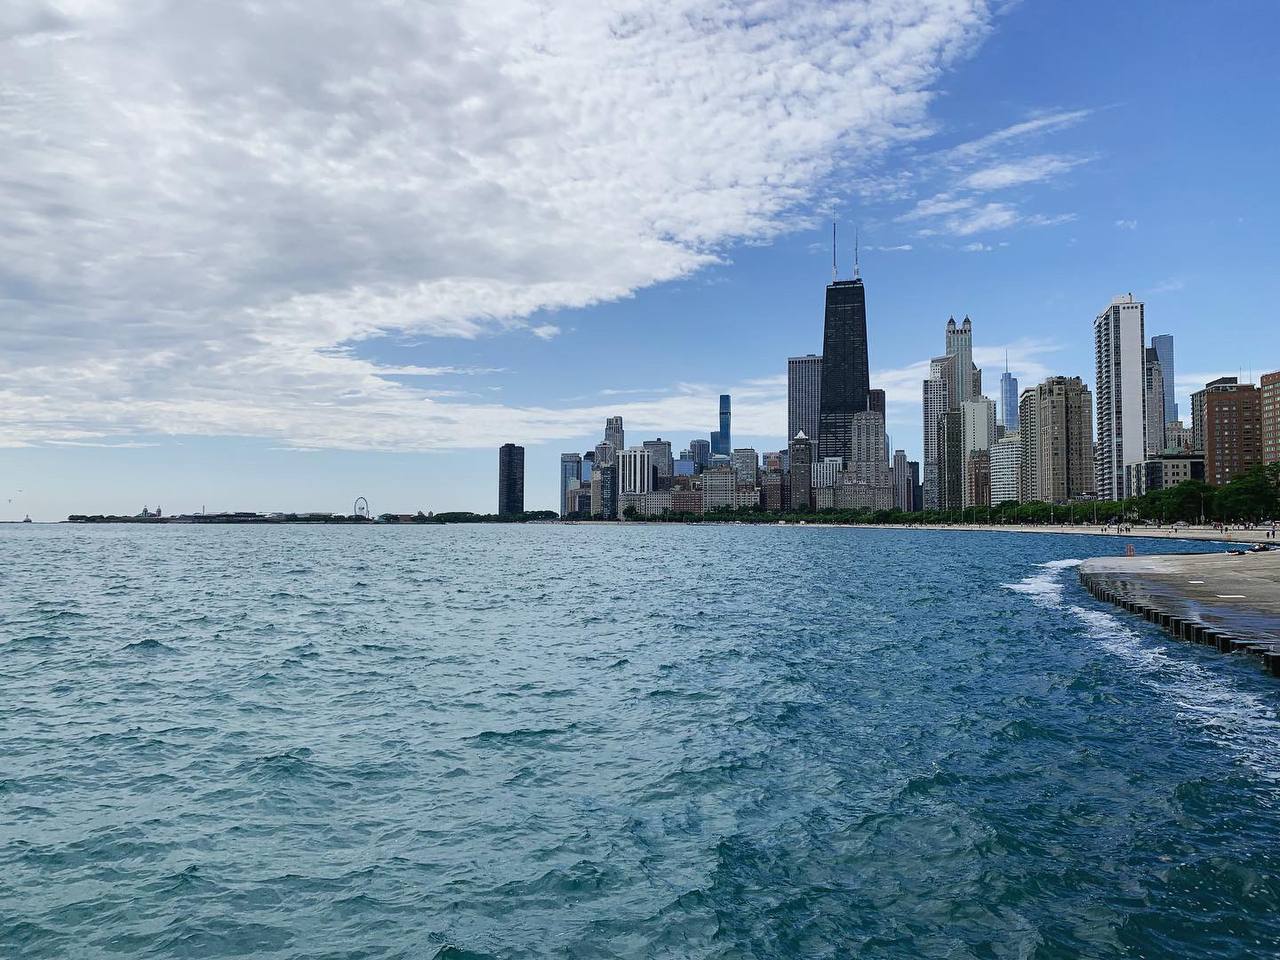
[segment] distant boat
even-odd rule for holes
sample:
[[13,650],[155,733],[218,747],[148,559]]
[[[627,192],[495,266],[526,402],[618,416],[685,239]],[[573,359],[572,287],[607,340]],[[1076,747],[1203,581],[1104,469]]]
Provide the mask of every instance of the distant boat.
[[23,523],[31,523],[33,522],[28,514],[24,517]]

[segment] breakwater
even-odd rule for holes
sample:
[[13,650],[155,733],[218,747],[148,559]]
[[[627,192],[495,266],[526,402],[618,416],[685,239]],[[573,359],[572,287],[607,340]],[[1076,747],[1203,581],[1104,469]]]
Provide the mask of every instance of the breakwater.
[[1280,551],[1252,553],[1238,551],[1209,554],[1101,558],[1084,562],[1079,568],[1080,581],[1097,598],[1114,604],[1157,625],[1181,640],[1211,646],[1225,653],[1243,652],[1255,655],[1272,674],[1280,677]]

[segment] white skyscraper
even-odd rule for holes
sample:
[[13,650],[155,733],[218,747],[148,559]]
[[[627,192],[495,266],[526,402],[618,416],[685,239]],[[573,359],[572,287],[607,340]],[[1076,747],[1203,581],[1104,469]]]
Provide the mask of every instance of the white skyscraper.
[[616,455],[619,494],[645,494],[652,490],[651,452],[641,447],[634,447],[620,451]]
[[822,363],[822,357],[817,354],[788,358],[788,437],[793,437],[801,431],[811,438],[817,438],[819,429]]
[[1096,370],[1095,391],[1097,429],[1096,433],[1095,482],[1097,497],[1118,501],[1130,495],[1125,486],[1126,466],[1143,462],[1145,454],[1146,394],[1146,358],[1144,305],[1130,294],[1116,297],[1094,322]]
[[923,381],[923,429],[922,502],[925,510],[939,509],[938,473],[939,456],[938,445],[938,421],[950,407],[952,395],[952,384],[955,361],[953,357],[945,356],[931,359],[929,378]]
[[994,506],[1007,501],[1017,501],[1021,500],[1022,441],[1021,434],[1016,433],[1008,433],[991,447],[991,502]]

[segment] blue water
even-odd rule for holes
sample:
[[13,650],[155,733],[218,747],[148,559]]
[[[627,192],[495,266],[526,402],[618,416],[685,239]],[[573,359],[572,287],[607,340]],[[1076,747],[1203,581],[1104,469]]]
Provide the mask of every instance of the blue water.
[[1086,595],[1069,561],[1123,549],[1123,539],[843,529],[659,526],[308,528],[0,527],[0,957],[173,957],[372,958],[878,958],[1271,957],[1280,948],[1280,684],[1252,662],[1179,643]]

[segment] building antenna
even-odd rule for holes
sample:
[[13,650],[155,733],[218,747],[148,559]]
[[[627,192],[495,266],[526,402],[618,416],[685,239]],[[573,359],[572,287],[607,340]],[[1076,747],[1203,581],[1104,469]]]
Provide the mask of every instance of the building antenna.
[[857,226],[855,226],[855,252],[854,275],[854,279],[860,279],[859,248],[859,230]]
[[832,233],[833,241],[832,252],[833,256],[832,263],[832,279],[834,283],[838,277],[837,258],[837,243],[836,220],[832,220]]

